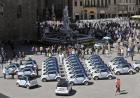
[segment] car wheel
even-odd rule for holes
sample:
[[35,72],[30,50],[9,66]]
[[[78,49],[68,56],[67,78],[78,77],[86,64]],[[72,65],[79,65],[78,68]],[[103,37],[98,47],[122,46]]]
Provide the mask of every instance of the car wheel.
[[44,78],[43,77],[42,82],[46,82],[48,80]]
[[116,72],[116,75],[120,75],[120,72]]
[[60,77],[59,77],[55,79],[58,81],[60,81]]
[[95,75],[94,80],[98,80],[99,78],[100,77],[96,76]]
[[74,83],[74,82],[70,82],[70,83],[73,87]]
[[16,83],[17,87],[20,87],[19,83]]
[[133,71],[129,71],[129,74],[132,75],[133,73]]
[[28,85],[25,87],[28,89],[30,89],[30,86]]
[[113,78],[110,74],[110,76],[108,76],[108,79],[111,80]]
[[73,90],[71,86],[70,92],[73,92],[71,91]]
[[88,85],[89,84],[87,80],[86,82],[85,80],[84,85]]
[[136,72],[139,72],[139,68],[137,68],[139,67],[135,68]]

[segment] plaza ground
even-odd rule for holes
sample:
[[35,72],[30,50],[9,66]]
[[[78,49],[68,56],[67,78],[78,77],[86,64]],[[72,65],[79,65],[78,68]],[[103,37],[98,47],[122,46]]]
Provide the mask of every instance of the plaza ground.
[[[65,97],[74,98],[140,98],[140,92],[139,94],[140,86],[140,73],[136,73],[138,74],[130,75],[121,75],[116,77],[119,77],[121,80],[121,95],[116,95],[115,97],[115,80],[100,80],[94,81],[93,79],[89,80],[91,81],[91,84],[87,86],[82,85],[74,86],[73,87],[73,91],[71,95],[69,96],[56,96],[55,94],[55,90],[57,82],[52,82],[54,81],[48,82],[41,82],[41,80],[42,79],[38,78],[38,82],[40,86],[37,88],[30,89],[30,90],[25,88],[19,87],[16,86],[16,79],[8,79],[4,80],[2,74],[0,74],[0,93],[1,93],[9,97],[5,97],[7,98],[67,98]],[[109,61],[116,56],[116,52],[114,52],[108,56],[104,55],[101,55],[102,59],[108,64]],[[41,69],[41,62],[47,58],[42,55],[36,55],[31,57],[33,57],[33,59],[37,60],[39,66]],[[140,57],[139,53],[138,55],[137,53],[134,58],[134,60],[138,60]],[[131,60],[131,58],[126,58],[131,64],[133,63]],[[2,73],[1,71],[0,69],[0,73]],[[87,55],[86,58],[88,57]]]

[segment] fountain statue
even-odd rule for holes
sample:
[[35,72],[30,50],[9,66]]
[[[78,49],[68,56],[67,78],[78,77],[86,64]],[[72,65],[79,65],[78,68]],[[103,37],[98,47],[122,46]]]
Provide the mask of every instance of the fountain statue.
[[70,30],[69,23],[68,8],[68,6],[65,6],[64,10],[63,11],[63,19],[64,29],[66,30]]
[[64,29],[63,27],[63,32],[66,33],[66,37],[70,40],[73,40],[72,36],[72,32],[74,31],[71,30],[69,25],[70,23],[68,12],[68,6],[65,6],[64,10],[63,11],[63,25]]

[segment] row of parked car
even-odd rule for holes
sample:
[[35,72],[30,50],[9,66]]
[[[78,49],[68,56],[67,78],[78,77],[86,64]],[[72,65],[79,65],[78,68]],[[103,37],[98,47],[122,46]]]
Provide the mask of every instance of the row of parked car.
[[29,88],[33,86],[39,85],[38,84],[36,78],[36,77],[38,74],[38,66],[35,60],[30,59],[28,60],[21,61],[23,62],[20,64],[14,63],[10,63],[7,67],[3,68],[3,72],[5,80],[6,78],[8,78],[6,77],[11,75],[13,79],[15,75],[18,77],[16,84],[18,86],[23,86]]
[[115,76],[114,77],[111,71],[108,66],[107,66],[99,55],[93,55],[91,56],[87,59],[85,61],[86,67],[87,65],[87,70],[89,71],[91,75],[94,80],[103,79],[113,79]]
[[125,57],[118,56],[120,57],[116,57],[110,61],[108,65],[113,72],[117,75],[124,74],[130,74],[131,75],[136,73],[135,69],[136,70],[139,71],[138,68],[139,70],[140,66],[139,69],[137,66],[136,68],[136,63],[131,65],[131,64],[127,62],[128,61],[123,58]]
[[41,78],[42,82],[45,82],[49,80],[55,80],[59,81],[61,78],[59,70],[58,61],[57,63],[57,58],[55,57],[51,57],[49,58],[44,61],[43,60],[42,67],[42,73]]
[[68,57],[64,59],[64,64],[67,80],[68,80],[70,84],[74,85],[75,84],[83,84],[88,85],[89,84],[89,80],[86,72],[84,67],[81,63],[77,55],[69,55]]

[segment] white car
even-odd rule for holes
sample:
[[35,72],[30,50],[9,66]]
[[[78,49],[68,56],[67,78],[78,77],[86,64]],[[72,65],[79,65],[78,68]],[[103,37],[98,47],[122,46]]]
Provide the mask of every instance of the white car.
[[36,76],[37,75],[35,71],[31,68],[25,68],[27,67],[24,68],[19,71],[18,71],[17,75],[20,76],[25,76],[23,75],[28,76]]
[[31,67],[35,67],[33,68],[38,69],[38,66],[35,60],[25,60],[21,61],[24,63],[21,65],[20,64],[20,68]]
[[94,80],[103,79],[113,79],[114,77],[112,73],[108,70],[104,69],[106,70],[96,70],[93,74],[92,72],[92,76]]
[[38,86],[38,82],[37,82],[36,78],[31,77],[27,76],[22,76],[20,77],[19,77],[16,83],[16,84],[19,88],[20,86],[25,87],[29,89],[34,86]]
[[99,59],[94,59],[96,60],[85,60],[85,64],[88,66],[92,65],[90,64],[102,63],[103,63],[103,61]]
[[83,68],[79,66],[72,66],[74,67],[67,68],[65,69],[66,73],[66,74],[72,71],[79,70],[81,69],[82,71]]
[[63,80],[58,81],[57,86],[55,90],[55,94],[58,95],[70,95],[70,94],[72,90],[72,85],[67,81],[63,79]]
[[73,85],[76,84],[81,84],[88,85],[89,84],[89,80],[88,77],[83,74],[81,74],[77,75],[79,74],[72,76],[71,77],[67,77],[69,82]]
[[84,72],[84,70],[80,69],[76,69],[78,70],[73,70],[66,73],[66,76],[69,78],[72,76],[79,74],[83,74]]
[[41,78],[42,82],[46,82],[48,80],[55,80],[59,81],[61,78],[60,74],[55,70],[50,70],[50,71],[43,73],[42,72]]
[[121,64],[126,64],[128,62],[124,61],[116,61],[115,63],[114,61],[110,67],[111,70],[115,70],[113,69]]
[[108,64],[110,68],[112,66],[114,62],[119,61],[124,61],[126,60],[122,57],[114,57],[116,58],[112,59]]
[[135,70],[128,64],[123,64],[121,65],[120,65],[114,68],[114,72],[116,75],[125,74],[130,74],[131,75],[135,73]]
[[132,66],[138,73],[140,70],[140,60],[136,61],[132,64]]

